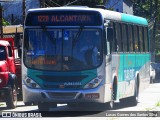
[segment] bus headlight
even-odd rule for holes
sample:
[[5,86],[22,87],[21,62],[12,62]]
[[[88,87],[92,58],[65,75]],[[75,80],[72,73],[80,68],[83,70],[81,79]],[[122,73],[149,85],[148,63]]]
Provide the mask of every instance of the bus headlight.
[[31,88],[37,89],[35,88],[40,88],[40,87],[36,82],[31,79],[27,77],[28,78],[24,79],[24,81],[25,85]]
[[97,77],[88,83],[84,86],[85,89],[94,88],[98,86],[101,82],[103,79],[103,77],[101,76],[99,76]]

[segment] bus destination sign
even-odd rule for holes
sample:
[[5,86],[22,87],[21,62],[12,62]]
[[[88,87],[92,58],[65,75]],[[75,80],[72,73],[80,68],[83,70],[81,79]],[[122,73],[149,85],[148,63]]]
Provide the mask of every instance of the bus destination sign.
[[27,15],[26,22],[26,26],[39,26],[43,25],[50,26],[78,26],[82,25],[91,26],[98,26],[102,24],[102,20],[100,14],[97,12],[93,12],[93,11],[91,12],[85,12],[87,13],[83,12],[45,12],[47,13],[41,12],[43,13],[39,12],[33,12],[32,14],[32,12]]
[[40,15],[38,16],[37,17],[38,21],[36,22],[41,22],[41,23],[45,22],[43,23],[48,22],[54,22],[55,23],[64,22],[68,23],[66,22],[91,22],[92,21],[92,17],[88,15],[51,15],[53,16],[45,15]]

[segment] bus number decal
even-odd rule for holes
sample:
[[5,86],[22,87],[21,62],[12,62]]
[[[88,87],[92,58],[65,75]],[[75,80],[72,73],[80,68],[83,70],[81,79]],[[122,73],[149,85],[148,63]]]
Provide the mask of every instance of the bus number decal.
[[38,22],[48,22],[49,20],[49,16],[38,16]]
[[133,69],[124,69],[124,80],[134,80],[134,76],[135,70]]

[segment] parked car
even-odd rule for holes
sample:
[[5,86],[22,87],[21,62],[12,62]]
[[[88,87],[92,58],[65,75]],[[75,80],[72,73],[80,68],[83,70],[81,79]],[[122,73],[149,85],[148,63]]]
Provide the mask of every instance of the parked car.
[[156,64],[155,63],[151,63],[150,68],[150,83],[155,83],[156,74],[155,67]]

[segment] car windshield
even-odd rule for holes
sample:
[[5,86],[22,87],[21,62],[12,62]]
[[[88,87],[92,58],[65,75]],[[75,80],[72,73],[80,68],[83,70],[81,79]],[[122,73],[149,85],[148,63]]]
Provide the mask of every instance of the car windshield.
[[25,31],[24,52],[24,64],[28,67],[35,69],[45,70],[60,71],[74,71],[79,70],[92,69],[98,67],[102,61],[102,55],[101,30],[99,29],[85,29],[81,28],[77,29],[49,29],[43,28],[41,29],[26,29]]

